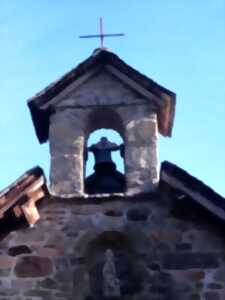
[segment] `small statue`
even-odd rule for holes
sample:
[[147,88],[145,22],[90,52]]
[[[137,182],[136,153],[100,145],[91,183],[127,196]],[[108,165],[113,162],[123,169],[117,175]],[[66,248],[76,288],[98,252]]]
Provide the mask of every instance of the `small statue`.
[[102,137],[99,142],[87,148],[88,151],[93,152],[95,159],[95,164],[106,163],[112,163],[112,161],[111,152],[114,151],[120,150],[121,154],[122,157],[123,155],[122,156],[123,149],[123,145],[118,145],[114,143],[111,143],[106,137]]
[[105,253],[105,264],[104,264],[102,273],[103,275],[103,295],[106,297],[119,297],[121,296],[120,287],[120,281],[118,277],[117,278],[115,263],[114,259],[114,255],[111,249],[107,249]]

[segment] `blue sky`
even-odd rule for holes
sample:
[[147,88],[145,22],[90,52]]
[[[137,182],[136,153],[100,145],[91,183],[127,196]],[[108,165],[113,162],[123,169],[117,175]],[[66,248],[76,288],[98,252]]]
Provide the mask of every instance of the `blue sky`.
[[144,0],[85,1],[67,0],[63,1],[47,0],[0,0],[0,96],[1,106],[0,129],[1,138],[0,157],[0,189],[5,187],[28,169],[38,164],[43,167],[48,175],[49,163],[48,144],[38,145],[27,106],[26,100],[89,56],[99,44],[99,40],[80,40],[76,37],[82,34],[98,33],[98,21],[100,16],[104,16],[105,32],[124,32],[126,37],[106,40],[105,45],[132,66],[177,94],[177,104],[173,135],[171,139],[159,138],[159,161],[168,160],[178,165],[203,181],[221,194],[225,195],[225,0]]

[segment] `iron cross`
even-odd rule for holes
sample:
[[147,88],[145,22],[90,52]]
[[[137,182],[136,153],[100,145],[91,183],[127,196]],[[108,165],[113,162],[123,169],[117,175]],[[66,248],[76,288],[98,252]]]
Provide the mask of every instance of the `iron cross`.
[[101,16],[99,25],[100,27],[100,34],[92,35],[83,35],[78,37],[81,38],[100,38],[101,48],[104,48],[103,44],[105,36],[106,37],[115,37],[124,36],[124,34],[123,33],[109,34],[104,34],[103,27],[103,20]]

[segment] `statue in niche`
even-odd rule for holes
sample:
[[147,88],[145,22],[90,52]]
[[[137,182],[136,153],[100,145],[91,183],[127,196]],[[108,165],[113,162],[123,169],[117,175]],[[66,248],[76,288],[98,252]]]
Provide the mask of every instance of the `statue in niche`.
[[107,249],[105,253],[105,263],[103,267],[102,273],[103,277],[103,295],[106,297],[119,297],[121,296],[120,287],[120,281],[116,273],[116,269],[113,251],[111,249]]
[[95,164],[94,168],[95,172],[93,174],[86,178],[85,183],[85,189],[88,194],[109,193],[124,192],[125,188],[125,178],[123,174],[116,170],[116,166],[112,159],[111,152],[120,150],[120,155],[124,158],[124,144],[118,145],[109,141],[106,137],[102,137],[98,143],[94,144],[89,147],[85,149],[85,158],[86,160],[89,152],[93,152],[95,160]]

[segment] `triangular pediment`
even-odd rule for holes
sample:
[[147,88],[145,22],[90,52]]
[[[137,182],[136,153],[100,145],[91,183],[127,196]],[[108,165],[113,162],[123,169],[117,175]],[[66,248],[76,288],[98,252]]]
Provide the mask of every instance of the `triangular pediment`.
[[[123,94],[127,96],[127,100],[124,96],[123,101],[127,101],[132,104],[138,99],[138,101],[150,101],[149,104],[157,106],[159,132],[165,136],[171,136],[172,129],[175,110],[175,103],[176,95],[172,92],[156,83],[151,79],[140,73],[128,65],[115,54],[104,49],[97,49],[90,57],[66,74],[61,78],[50,85],[27,102],[30,109],[35,128],[38,138],[41,143],[47,141],[48,137],[49,117],[53,108],[60,103],[61,106],[66,101],[72,101],[74,105],[79,102],[79,105],[84,105],[84,102],[81,103],[78,96],[90,87],[96,84],[96,89],[99,89],[96,99],[100,96],[100,92],[103,97],[100,97],[104,103],[110,103],[106,101],[114,101],[115,104],[120,103]],[[114,96],[113,100],[110,94],[110,88],[106,93],[101,82],[105,80],[107,84],[115,85]],[[90,95],[98,92],[92,89]]]
[[115,73],[111,72],[111,66],[108,67],[96,68],[85,74],[79,81],[75,81],[58,95],[52,99],[52,101],[47,104],[56,108],[69,106],[80,107],[119,105],[130,105],[147,104],[156,107],[156,102],[157,100],[155,96],[149,92],[145,91],[142,87],[125,77],[121,78],[119,72],[115,69]]

